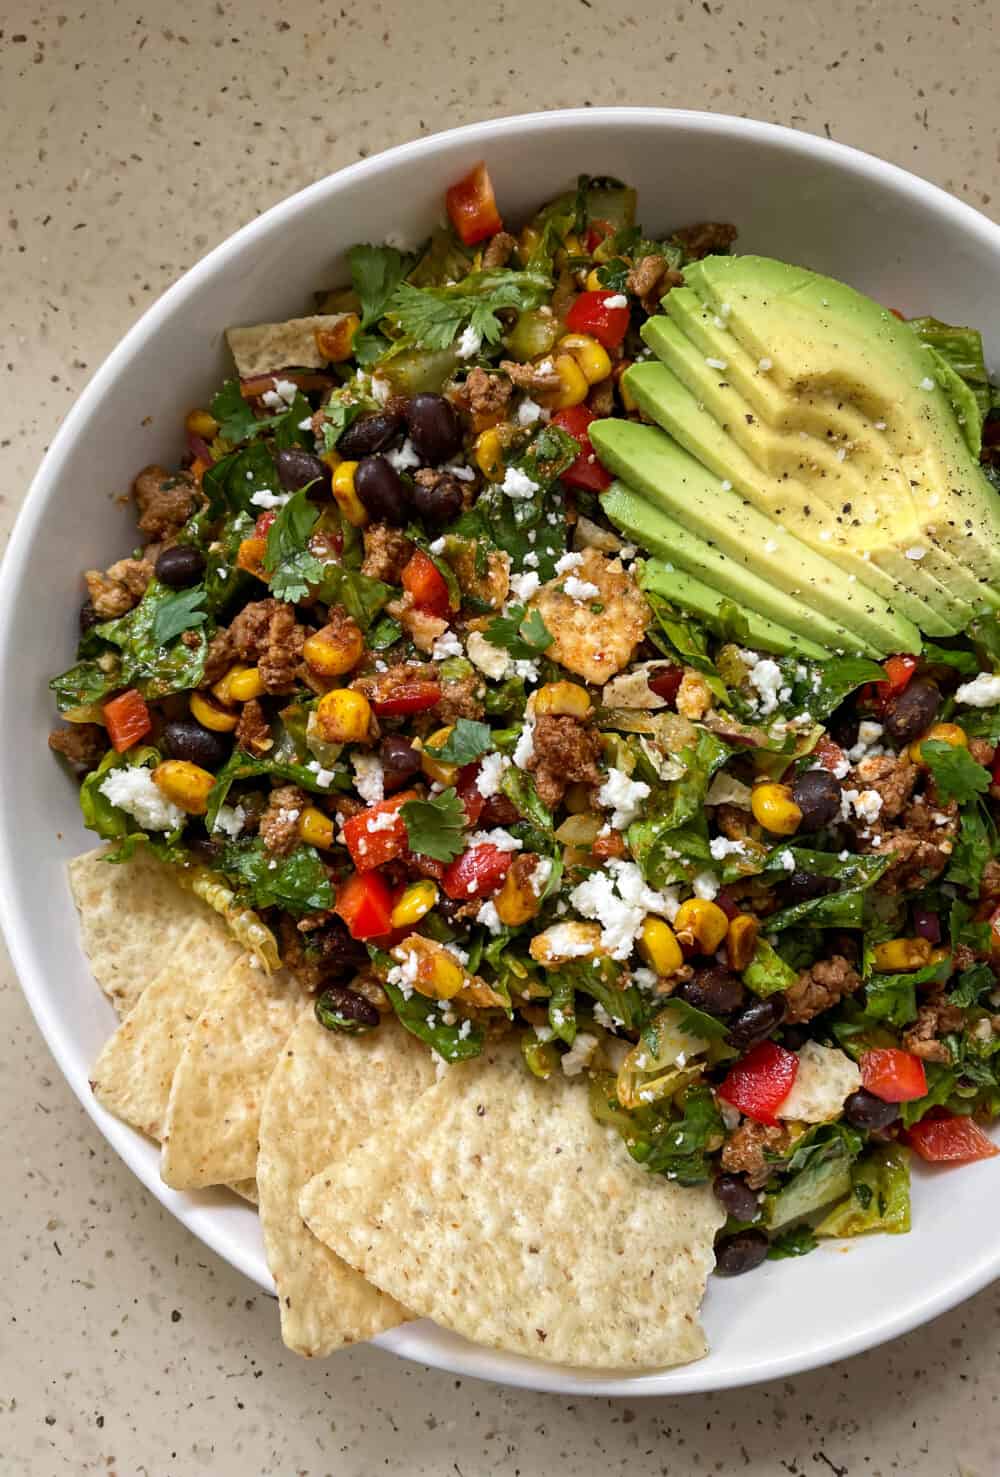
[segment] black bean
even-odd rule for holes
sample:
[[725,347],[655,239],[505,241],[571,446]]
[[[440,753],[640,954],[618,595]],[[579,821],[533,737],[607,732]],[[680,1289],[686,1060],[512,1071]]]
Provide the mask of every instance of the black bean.
[[408,520],[411,498],[411,490],[384,456],[368,456],[359,462],[355,475],[355,489],[360,500],[373,519],[402,527]]
[[892,700],[884,718],[884,728],[889,737],[898,745],[908,743],[919,737],[933,724],[941,707],[942,697],[937,684],[929,678],[917,678],[910,681],[902,693]]
[[802,870],[796,870],[789,875],[784,884],[786,905],[790,906],[822,896],[837,886],[836,882],[832,879]]
[[287,492],[295,492],[311,484],[319,483],[321,488],[329,488],[332,481],[331,469],[318,457],[298,447],[292,447],[279,450],[275,458],[278,477],[282,487]]
[[742,1011],[729,1026],[728,1038],[732,1045],[741,1051],[746,1051],[766,1038],[783,1021],[787,1008],[784,994],[778,993],[754,1001]]
[[810,1038],[810,1033],[804,1025],[797,1024],[783,1026],[781,1034],[781,1042],[789,1051],[799,1051]]
[[351,1034],[359,1034],[378,1026],[380,1018],[377,1008],[361,994],[341,984],[329,984],[317,1000],[315,1006],[315,1013],[318,1020],[326,1029]]
[[420,771],[421,765],[420,755],[416,748],[400,735],[388,735],[381,742],[379,755],[383,768],[383,786],[387,794],[401,789]]
[[690,1005],[709,1014],[717,1016],[728,1016],[742,1009],[747,1002],[747,992],[740,978],[723,967],[717,966],[697,970],[691,979],[681,984],[676,993]]
[[768,1238],[763,1232],[756,1230],[746,1230],[722,1239],[716,1243],[716,1275],[727,1277],[741,1275],[761,1265],[766,1258],[769,1246]]
[[346,459],[357,460],[386,450],[401,434],[404,422],[401,415],[386,411],[379,411],[361,417],[345,430],[336,443],[337,453]]
[[416,511],[428,524],[439,526],[452,522],[459,516],[463,507],[463,488],[458,478],[443,474],[433,486],[426,486],[417,481],[414,489],[413,500]]
[[347,975],[354,976],[368,960],[367,950],[362,942],[352,939],[345,925],[338,918],[328,925],[309,934],[309,947],[318,957],[325,978],[332,981]]
[[869,1131],[885,1129],[899,1117],[899,1108],[897,1104],[883,1101],[871,1093],[862,1088],[851,1094],[844,1103],[844,1117],[849,1124],[856,1128]]
[[487,798],[479,816],[479,826],[484,829],[495,827],[507,827],[522,819],[521,813],[510,799],[505,795],[499,793]]
[[411,443],[422,460],[429,465],[438,466],[456,454],[462,446],[462,433],[460,421],[450,402],[440,395],[431,393],[416,394],[408,403],[405,414]]
[[169,721],[163,728],[161,739],[162,748],[170,758],[189,761],[209,770],[214,770],[228,759],[231,749],[231,742],[226,735],[205,728],[195,721],[190,719]]
[[201,551],[192,545],[175,545],[159,553],[154,567],[155,577],[163,584],[176,589],[188,587],[198,582],[204,573],[206,561]]
[[799,829],[805,831],[815,831],[830,823],[840,813],[841,799],[841,785],[835,775],[824,767],[805,771],[798,776],[792,787],[793,800],[803,814]]
[[756,1193],[751,1189],[742,1175],[727,1173],[719,1173],[713,1180],[713,1190],[716,1197],[729,1216],[741,1222],[750,1222],[757,1219],[760,1213],[760,1206]]
[[101,623],[105,618],[97,612],[92,600],[88,598],[82,603],[79,613],[79,628],[82,634],[95,625]]

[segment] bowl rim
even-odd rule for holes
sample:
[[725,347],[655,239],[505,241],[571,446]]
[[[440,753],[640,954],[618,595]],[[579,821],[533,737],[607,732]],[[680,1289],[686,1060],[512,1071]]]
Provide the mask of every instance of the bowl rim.
[[[691,109],[624,106],[558,109],[486,119],[405,142],[343,167],[284,198],[231,234],[185,271],[140,316],[102,362],[67,413],[45,453],[19,509],[4,558],[7,594],[0,604],[0,712],[16,700],[17,665],[12,648],[13,604],[11,594],[81,426],[134,352],[204,280],[238,259],[246,243],[291,219],[307,204],[396,165],[434,155],[445,141],[485,149],[504,135],[645,124],[702,135],[762,142],[783,151],[830,162],[848,172],[911,195],[995,252],[1000,268],[1000,227],[972,206],[920,176],[845,143],[756,119]],[[949,1310],[1000,1276],[1000,1243],[994,1251],[955,1271],[949,1282],[934,1295],[916,1295],[907,1307],[798,1355],[762,1359],[737,1375],[699,1375],[700,1362],[654,1374],[600,1376],[522,1360],[500,1372],[471,1368],[461,1345],[422,1346],[418,1323],[405,1325],[377,1336],[372,1342],[406,1358],[466,1377],[501,1380],[506,1385],[556,1393],[631,1396],[700,1393],[743,1386],[798,1373],[857,1354],[903,1334]],[[34,955],[29,928],[11,902],[17,840],[0,806],[0,924],[20,987],[52,1056],[86,1112],[131,1171],[173,1215],[191,1199],[168,1188],[148,1166],[141,1137],[102,1109],[69,1056],[69,1040],[53,1002],[46,998],[44,974]],[[226,1230],[226,1218],[212,1213],[212,1194],[199,1196],[208,1212],[185,1226],[212,1250],[268,1293],[239,1243]],[[479,1345],[478,1353],[495,1354]]]

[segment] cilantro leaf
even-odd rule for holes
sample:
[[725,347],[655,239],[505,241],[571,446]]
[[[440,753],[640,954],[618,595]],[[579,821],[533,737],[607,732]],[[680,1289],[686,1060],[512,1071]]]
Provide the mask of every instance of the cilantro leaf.
[[990,772],[975,760],[965,747],[955,747],[937,740],[925,740],[921,745],[921,756],[931,770],[939,796],[944,801],[955,799],[962,805],[988,790],[990,783]]
[[495,746],[491,729],[488,724],[459,717],[446,741],[439,747],[425,746],[425,751],[439,762],[463,766],[472,762],[492,750]]
[[967,888],[974,894],[978,893],[986,865],[993,855],[996,841],[996,830],[991,818],[983,803],[963,807],[961,814],[959,835],[956,842],[946,875],[948,881]]
[[515,659],[535,659],[553,643],[554,638],[547,628],[539,611],[535,608],[526,616],[525,608],[520,605],[510,605],[505,614],[495,618],[484,632],[485,639],[493,645],[504,649]]
[[465,810],[453,786],[427,798],[408,801],[400,809],[406,827],[409,847],[413,852],[446,862],[451,861],[464,850]]
[[260,838],[228,842],[223,853],[222,870],[235,881],[240,895],[254,908],[279,906],[295,915],[331,908],[333,902],[333,891],[323,862],[318,852],[311,846],[299,845],[285,857],[275,859],[265,848]]
[[207,618],[206,611],[198,608],[205,599],[204,587],[198,586],[180,592],[162,601],[156,608],[152,625],[152,637],[156,646],[164,646],[184,631],[202,625]]
[[996,988],[996,979],[989,965],[978,963],[965,970],[959,975],[957,983],[948,993],[948,1002],[956,1006],[971,1007],[978,1005],[984,996],[991,994]]
[[297,491],[282,508],[268,531],[266,550],[263,562],[265,572],[271,576],[270,588],[273,598],[295,603],[306,595],[310,585],[319,583],[323,579],[324,565],[308,548],[308,539],[319,517],[319,512],[307,499],[306,488]]
[[503,332],[503,325],[497,314],[504,309],[528,309],[540,306],[551,294],[551,282],[539,273],[499,268],[470,274],[453,286],[419,288],[403,281],[397,286],[387,311],[404,335],[423,348],[431,350],[447,349],[466,326],[471,326],[486,344],[498,344]]
[[211,415],[219,424],[219,435],[232,445],[236,445],[257,433],[260,425],[249,402],[242,396],[239,379],[225,381],[221,390],[213,397],[210,405]]
[[347,253],[353,285],[361,304],[361,329],[366,329],[377,323],[384,315],[393,295],[411,268],[413,259],[393,247],[358,243]]

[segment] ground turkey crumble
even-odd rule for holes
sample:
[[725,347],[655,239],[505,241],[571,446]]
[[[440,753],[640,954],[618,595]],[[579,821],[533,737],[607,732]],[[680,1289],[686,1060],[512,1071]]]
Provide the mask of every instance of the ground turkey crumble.
[[766,1125],[746,1120],[736,1129],[723,1147],[721,1154],[721,1167],[732,1173],[743,1173],[751,1189],[759,1189],[766,1183],[774,1168],[773,1162],[764,1157],[768,1153],[779,1158],[789,1143],[787,1131],[781,1125]]
[[542,715],[535,722],[533,739],[534,751],[526,766],[534,775],[537,793],[545,806],[553,808],[560,803],[568,786],[573,783],[601,784],[603,776],[598,764],[601,753],[600,735],[575,717]]
[[840,999],[856,991],[862,982],[856,969],[841,955],[834,955],[828,960],[820,961],[801,973],[796,982],[786,992],[787,1013],[785,1019],[787,1023],[805,1023],[835,1005]]
[[299,842],[298,823],[302,813],[308,806],[308,797],[295,785],[285,785],[275,789],[270,793],[268,807],[260,818],[259,833],[268,852],[275,856],[287,855]]

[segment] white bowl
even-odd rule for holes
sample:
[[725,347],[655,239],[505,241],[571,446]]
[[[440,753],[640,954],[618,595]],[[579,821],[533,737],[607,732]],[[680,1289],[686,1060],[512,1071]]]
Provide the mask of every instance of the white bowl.
[[[438,222],[444,189],[485,156],[505,218],[518,222],[583,172],[621,176],[639,188],[640,220],[654,232],[704,218],[737,222],[741,249],[779,256],[839,276],[901,310],[981,326],[989,346],[1000,345],[1000,229],[934,186],[847,147],[769,125],[700,113],[646,109],[596,109],[548,113],[484,123],[415,142],[354,165],[275,206],[200,261],[143,316],[97,373],[59,430],[26,499],[7,553],[0,618],[0,710],[4,717],[4,756],[0,778],[0,910],[14,964],[39,1025],[66,1078],[105,1136],[149,1189],[204,1242],[271,1292],[255,1213],[223,1193],[177,1194],[160,1183],[156,1148],[101,1109],[91,1097],[87,1072],[115,1022],[82,957],[63,865],[93,841],[80,822],[73,787],[44,745],[55,716],[45,681],[72,662],[83,567],[104,566],[134,543],[133,514],[116,501],[141,466],[156,459],[170,466],[181,450],[181,417],[218,383],[227,367],[221,332],[227,324],[278,319],[302,312],[315,289],[345,280],[344,253],[357,240],[420,239]],[[558,1392],[641,1395],[704,1391],[786,1375],[869,1348],[950,1308],[1000,1274],[1000,1169],[988,1162],[942,1173],[915,1172],[912,1234],[828,1246],[802,1260],[772,1264],[741,1280],[711,1282],[704,1311],[712,1352],[695,1366],[637,1377],[596,1377],[474,1346],[423,1321],[391,1331],[378,1341],[400,1355],[468,1375]]]

